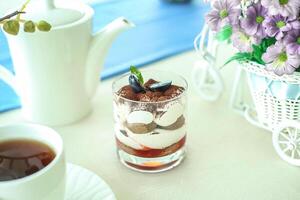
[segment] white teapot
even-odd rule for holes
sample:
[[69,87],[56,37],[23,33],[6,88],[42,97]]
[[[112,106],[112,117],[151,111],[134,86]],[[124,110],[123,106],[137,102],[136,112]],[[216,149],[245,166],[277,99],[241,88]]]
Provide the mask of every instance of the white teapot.
[[99,75],[103,65],[106,55],[111,44],[119,33],[129,28],[135,26],[124,18],[118,18],[94,35],[92,33],[92,20],[94,13],[92,8],[83,4],[66,4],[59,1],[55,6],[52,0],[39,0],[38,13],[36,9],[28,10],[27,13],[34,13],[34,16],[27,16],[32,19],[47,20],[52,26],[51,32],[44,32],[26,33],[22,31],[16,36],[6,34],[16,75],[9,73],[5,68],[0,66],[0,77],[11,86],[12,86],[19,95],[21,99],[23,115],[27,120],[48,125],[60,125],[72,123],[86,116],[91,110],[91,100],[95,92],[99,82]]

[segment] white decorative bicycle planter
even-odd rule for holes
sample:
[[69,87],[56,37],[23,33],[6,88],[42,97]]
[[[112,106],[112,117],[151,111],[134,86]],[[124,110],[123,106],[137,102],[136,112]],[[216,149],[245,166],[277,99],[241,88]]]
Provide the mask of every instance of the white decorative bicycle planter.
[[273,132],[273,144],[278,155],[284,160],[291,164],[300,166],[300,123],[299,125],[300,117],[300,73],[295,73],[291,75],[278,76],[271,72],[266,71],[263,66],[257,64],[252,62],[241,62],[242,67],[247,73],[247,78],[253,100],[257,114],[257,119],[252,117],[252,122],[256,121],[258,125]]
[[249,62],[245,62],[241,64],[243,68],[247,73],[248,82],[256,109],[258,117],[259,122],[267,129],[272,131],[280,124],[288,120],[300,121],[300,74],[296,73],[290,75],[278,76],[271,72],[266,71],[263,67],[255,63]]
[[[254,125],[272,132],[273,145],[278,155],[285,161],[296,166],[300,166],[300,73],[295,73],[291,75],[278,76],[271,72],[266,71],[263,66],[253,62],[243,62],[237,73],[231,97],[231,105],[233,109],[237,111],[247,119],[250,123]],[[217,69],[216,62],[218,45],[217,41],[213,41],[213,35],[208,29],[206,25],[195,41],[195,48],[202,60],[195,64],[192,76],[194,85],[200,96],[203,100],[216,101],[223,91],[223,82],[221,74]],[[251,94],[255,107],[253,107],[244,99],[244,85],[248,83],[250,88]]]
[[196,36],[194,43],[194,47],[200,58],[195,64],[192,73],[192,78],[194,87],[201,98],[208,101],[214,101],[218,99],[221,95],[224,89],[224,85],[222,77],[216,65],[217,55],[219,44],[214,38],[215,38],[214,34],[210,31],[207,25],[205,25],[201,32]]

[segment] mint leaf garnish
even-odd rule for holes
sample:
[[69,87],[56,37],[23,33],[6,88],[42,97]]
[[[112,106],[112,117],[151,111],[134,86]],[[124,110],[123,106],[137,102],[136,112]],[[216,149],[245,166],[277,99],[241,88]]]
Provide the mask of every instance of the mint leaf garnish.
[[134,66],[130,66],[130,70],[131,74],[133,74],[137,77],[140,84],[143,85],[144,84],[144,80],[142,75],[140,71]]

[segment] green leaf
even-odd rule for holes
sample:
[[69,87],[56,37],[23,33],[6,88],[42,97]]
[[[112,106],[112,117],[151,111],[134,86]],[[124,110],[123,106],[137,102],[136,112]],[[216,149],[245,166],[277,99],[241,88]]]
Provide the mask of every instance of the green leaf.
[[266,38],[264,39],[263,39],[261,44],[261,48],[263,52],[266,52],[267,48],[270,46],[274,45],[276,42],[276,38]]
[[233,31],[232,28],[232,27],[233,26],[227,25],[225,26],[217,33],[216,38],[218,41],[225,41],[229,39],[230,39],[231,36]]
[[262,53],[262,51],[261,47],[256,45],[252,45],[252,47],[254,51],[254,52],[261,53]]
[[256,62],[259,64],[260,64],[264,65],[265,63],[262,58],[263,54],[266,52],[267,48],[275,44],[276,43],[276,39],[274,38],[266,38],[262,40],[262,42],[258,45],[252,45],[253,49],[254,50],[250,53],[238,53],[236,54],[227,61],[223,66],[224,66],[235,60],[238,61],[243,61],[247,60]]
[[265,63],[262,59],[262,55],[260,54],[254,54],[253,57],[255,60],[253,60],[260,64],[264,65]]
[[37,26],[38,30],[46,32],[50,31],[52,27],[49,23],[43,20],[42,20],[38,22]]
[[26,21],[24,24],[24,31],[27,32],[31,33],[35,32],[36,29],[35,24],[33,21]]
[[252,57],[251,53],[236,53],[235,55],[230,58],[226,62],[223,66],[225,66],[231,62],[234,61],[238,61],[251,60],[252,58]]
[[264,52],[262,49],[262,44],[258,46],[256,45],[251,46],[253,47],[253,55],[254,61],[258,62],[260,64],[265,64],[263,60],[262,61],[262,56]]
[[277,39],[276,41],[276,38],[272,37],[274,38],[268,38],[264,39],[267,45],[270,46],[276,43]]
[[268,47],[269,47],[274,44],[276,43],[276,39],[274,38],[266,38],[262,40],[261,44],[257,45],[253,45],[252,47],[253,47],[252,57],[252,61],[254,61],[260,64],[264,65],[265,63],[262,58],[263,54],[267,51]]
[[3,26],[4,31],[8,33],[9,34],[13,35],[17,35],[19,33],[20,25],[18,21],[16,20],[9,20],[5,22]]
[[262,59],[261,55],[259,54],[260,55],[254,54],[253,57],[255,60],[252,60],[260,64],[264,65],[265,63]]
[[137,77],[140,84],[143,85],[144,84],[144,80],[142,75],[140,71],[134,66],[130,66],[130,72],[135,75],[137,76],[135,77]]

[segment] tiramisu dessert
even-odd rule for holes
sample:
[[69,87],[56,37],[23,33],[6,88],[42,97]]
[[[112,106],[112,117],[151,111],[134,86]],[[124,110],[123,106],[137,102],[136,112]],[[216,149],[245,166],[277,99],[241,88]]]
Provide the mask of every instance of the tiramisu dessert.
[[129,167],[139,171],[150,172],[157,172],[166,170],[178,165],[184,156],[184,148],[186,137],[186,119],[185,115],[186,95],[187,86],[185,80],[179,76],[168,72],[149,72],[145,71],[142,75],[135,67],[131,67],[131,73],[122,77],[114,83],[114,105],[115,131],[119,157],[124,164]]

